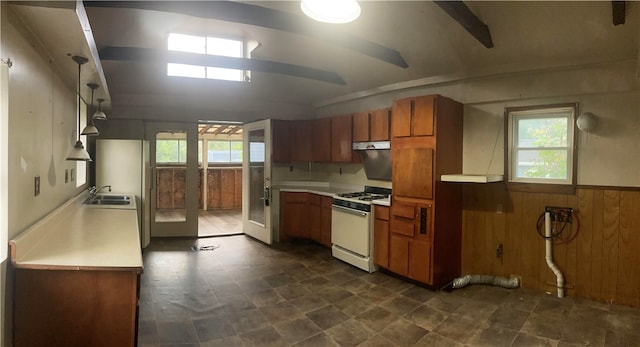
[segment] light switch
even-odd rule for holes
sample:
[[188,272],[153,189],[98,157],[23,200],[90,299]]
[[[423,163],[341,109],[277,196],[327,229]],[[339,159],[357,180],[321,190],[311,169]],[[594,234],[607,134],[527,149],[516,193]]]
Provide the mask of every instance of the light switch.
[[38,196],[40,193],[40,178],[39,176],[35,176],[34,185],[34,196]]
[[69,170],[67,169],[65,169],[65,183],[68,183],[69,181]]

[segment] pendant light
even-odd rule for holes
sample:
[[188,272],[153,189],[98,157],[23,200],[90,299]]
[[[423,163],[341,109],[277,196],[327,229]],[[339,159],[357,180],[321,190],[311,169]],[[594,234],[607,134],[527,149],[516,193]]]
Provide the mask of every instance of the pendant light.
[[[93,123],[93,119],[91,119],[89,123],[83,130],[81,134],[84,135],[91,136],[95,136],[99,135],[99,131],[98,130]],[[90,107],[87,112],[87,116],[89,114],[92,109],[93,111],[93,102],[94,92],[99,86],[98,84],[92,83],[88,83],[87,85],[91,90],[91,102]]]
[[360,16],[361,8],[356,0],[301,0],[301,9],[305,15],[317,21],[326,23],[339,24],[352,22]]
[[81,97],[80,93],[81,73],[81,66],[89,61],[87,58],[79,56],[73,56],[72,59],[74,62],[78,64],[78,121],[77,125],[78,129],[77,136],[77,141],[72,149],[67,156],[66,160],[80,161],[91,161],[91,157],[85,149],[80,139],[80,131],[81,109]]
[[101,106],[102,102],[106,101],[105,100],[101,98],[99,98],[97,99],[98,103],[98,110],[93,114],[92,119],[95,120],[106,120],[107,118],[106,114],[102,111]]

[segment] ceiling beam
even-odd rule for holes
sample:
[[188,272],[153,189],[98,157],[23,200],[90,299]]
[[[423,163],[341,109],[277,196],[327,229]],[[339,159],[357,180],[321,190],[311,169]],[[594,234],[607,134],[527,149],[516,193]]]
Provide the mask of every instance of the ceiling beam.
[[615,0],[613,1],[612,2],[612,14],[613,24],[614,26],[622,24],[625,24],[625,1],[619,1]]
[[255,71],[305,78],[340,85],[346,85],[346,82],[335,72],[318,69],[297,65],[256,59],[240,58],[212,55],[206,55],[193,53],[170,51],[162,49],[110,46],[100,50],[99,55],[102,61],[134,61],[146,63],[175,63],[224,68]]
[[481,21],[462,1],[434,1],[434,3],[446,12],[451,17],[461,25],[468,32],[487,48],[491,48],[494,46],[488,26]]
[[229,1],[85,1],[85,7],[126,8],[159,11],[175,13],[198,17],[258,26],[307,36],[315,38],[368,56],[407,69],[408,64],[397,51],[343,32],[330,25],[315,22],[303,16],[289,13],[255,5]]

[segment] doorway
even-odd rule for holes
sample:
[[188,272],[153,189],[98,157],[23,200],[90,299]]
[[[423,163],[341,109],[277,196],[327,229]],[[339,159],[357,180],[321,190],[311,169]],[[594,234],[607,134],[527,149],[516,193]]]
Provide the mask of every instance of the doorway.
[[243,234],[242,223],[242,177],[243,145],[242,141],[243,129],[241,124],[229,122],[200,122],[198,126],[199,178],[200,176],[198,211],[198,237],[207,237]]

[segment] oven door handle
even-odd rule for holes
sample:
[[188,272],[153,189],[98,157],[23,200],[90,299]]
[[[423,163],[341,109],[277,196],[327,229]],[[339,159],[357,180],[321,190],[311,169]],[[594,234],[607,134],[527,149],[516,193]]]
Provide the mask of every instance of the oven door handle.
[[343,212],[354,215],[362,217],[366,217],[368,213],[360,211],[343,207],[341,206],[332,205],[332,208],[341,212]]

